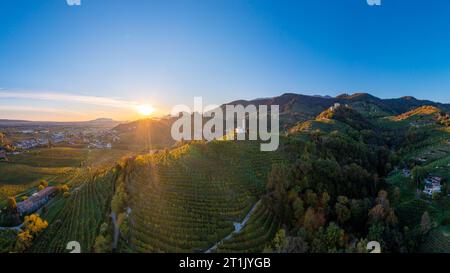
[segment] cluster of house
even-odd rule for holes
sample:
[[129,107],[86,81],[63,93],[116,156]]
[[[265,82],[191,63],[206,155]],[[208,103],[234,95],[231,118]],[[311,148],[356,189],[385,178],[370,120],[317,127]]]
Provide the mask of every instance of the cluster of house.
[[105,143],[98,140],[95,140],[97,141],[91,142],[88,146],[88,148],[93,149],[110,149],[112,148],[112,144],[110,143]]
[[31,149],[40,146],[48,145],[49,143],[50,142],[55,144],[60,143],[66,140],[65,134],[63,132],[53,133],[50,137],[45,137],[28,139],[16,142],[14,144],[15,147],[24,150]]
[[31,149],[39,146],[48,145],[48,139],[40,138],[38,139],[29,139],[20,141],[13,144],[16,148],[23,150]]
[[56,195],[57,191],[57,187],[50,186],[34,194],[26,200],[21,202],[17,204],[17,211],[21,217],[22,216],[27,215],[32,213],[36,211],[46,204],[47,204],[50,199]]
[[441,184],[442,178],[437,176],[428,176],[424,181],[425,186],[423,192],[428,195],[433,195],[433,193],[440,193],[441,191]]

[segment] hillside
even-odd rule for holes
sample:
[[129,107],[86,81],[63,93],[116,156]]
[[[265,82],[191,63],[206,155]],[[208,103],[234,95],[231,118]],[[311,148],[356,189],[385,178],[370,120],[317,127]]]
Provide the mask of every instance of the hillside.
[[408,119],[415,117],[415,119],[419,119],[428,116],[433,116],[433,117],[437,114],[441,112],[441,110],[436,107],[426,105],[428,106],[422,106],[397,116],[394,119],[398,121]]
[[171,137],[170,130],[174,119],[168,118],[164,118],[158,119],[154,118],[152,119],[145,119],[127,123],[120,124],[112,129],[119,137],[119,141],[115,143],[115,147],[117,147],[139,151],[142,151],[167,147],[171,147],[175,142]]
[[[250,143],[237,143],[220,141],[207,144],[188,144],[168,152],[160,152],[150,155],[139,156],[125,164],[118,181],[119,185],[123,185],[127,198],[116,212],[120,215],[128,210],[131,212],[121,228],[129,231],[124,238],[129,244],[119,244],[119,251],[156,252],[190,252],[205,251],[215,243],[234,231],[233,222],[240,222],[259,199],[264,191],[266,176],[272,163],[280,161],[281,157],[277,154],[259,152],[258,146]],[[254,247],[261,251],[265,244],[255,242]]]
[[329,119],[333,119],[339,121],[348,125],[358,130],[367,129],[371,129],[374,127],[369,120],[361,115],[358,111],[353,110],[350,106],[337,104],[324,111],[316,117],[316,120]]

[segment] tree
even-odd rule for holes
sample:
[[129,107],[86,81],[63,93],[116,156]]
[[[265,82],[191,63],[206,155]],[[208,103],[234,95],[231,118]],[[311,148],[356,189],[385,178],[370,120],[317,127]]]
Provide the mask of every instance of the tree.
[[111,207],[112,211],[118,214],[124,211],[127,205],[128,199],[128,195],[126,191],[125,186],[123,182],[121,182],[117,187],[116,192],[113,197],[111,203]]
[[31,214],[30,216],[25,216],[22,228],[22,230],[18,233],[16,241],[16,251],[22,252],[31,246],[34,237],[48,227],[48,222],[44,220],[37,214]]
[[330,224],[326,230],[325,235],[326,242],[325,240],[325,242],[327,246],[328,252],[333,252],[333,253],[337,252],[343,247],[345,242],[344,239],[344,230],[343,230],[338,226],[334,223],[330,223]]
[[306,193],[305,200],[307,205],[311,207],[316,207],[316,206],[318,202],[318,198],[316,193],[311,190],[307,190]]
[[286,237],[286,231],[284,229],[280,229],[276,234],[274,240],[273,239],[274,247],[278,249],[279,249],[284,245]]
[[17,203],[15,198],[13,197],[8,197],[8,210],[9,208],[12,212],[13,211],[17,209]]
[[328,204],[330,200],[330,194],[329,196],[328,191],[327,193],[326,191],[322,193],[321,202],[321,203],[324,208],[328,207]]
[[272,252],[281,252],[284,247],[285,247],[286,241],[286,231],[283,229],[279,229],[281,230],[278,230],[268,249],[267,250],[267,251]]
[[44,187],[44,188],[48,187],[49,183],[45,180],[41,180],[39,185]]
[[284,164],[273,164],[271,170],[268,175],[267,181],[267,189],[268,191],[272,191],[279,195],[281,195],[283,191],[289,187],[289,181],[287,175],[289,171],[286,165]]
[[282,221],[286,221],[285,216],[286,210],[288,205],[287,198],[287,190],[289,186],[288,172],[289,171],[286,165],[282,164],[273,164],[271,170],[268,175],[267,182],[267,189],[271,205],[274,209],[275,212]]
[[306,212],[304,216],[304,221],[303,225],[307,231],[312,232],[325,224],[326,220],[322,210],[317,210],[317,212],[314,208],[310,207],[309,207]]
[[368,240],[366,239],[360,239],[356,244],[354,251],[357,253],[366,253],[368,252],[367,248]]
[[302,237],[296,236],[298,237],[287,237],[285,241],[284,247],[279,251],[282,253],[305,253],[308,251],[309,247],[308,242]]
[[335,210],[338,222],[341,224],[343,224],[347,222],[350,218],[351,216],[351,212],[348,206],[349,202],[348,198],[344,196],[339,196],[338,199],[337,203],[335,205]]
[[94,249],[95,253],[106,253],[111,251],[111,242],[104,237],[106,236],[100,235],[96,237],[94,245]]
[[17,236],[15,248],[16,251],[21,252],[25,251],[25,250],[31,246],[33,238],[30,231],[28,230],[24,230],[26,231],[19,232]]
[[304,206],[303,202],[298,196],[292,204],[293,212],[294,212],[294,216],[297,222],[298,221],[304,216]]
[[48,227],[48,222],[44,220],[37,214],[32,214],[28,216],[25,216],[23,226],[24,224],[25,230],[29,230],[31,234],[37,234],[44,230],[44,229]]
[[422,214],[420,226],[421,230],[421,233],[424,235],[428,233],[430,231],[431,227],[431,220],[428,212],[426,211]]
[[63,192],[61,193],[68,192],[70,188],[69,187],[67,184],[62,184],[64,185],[60,185],[57,187],[58,191]]
[[369,222],[373,224],[374,223],[379,223],[383,225],[385,225],[384,224],[393,226],[397,224],[398,220],[396,215],[394,209],[390,207],[390,203],[389,201],[387,192],[383,190],[379,191],[378,196],[376,199],[376,204],[369,212]]

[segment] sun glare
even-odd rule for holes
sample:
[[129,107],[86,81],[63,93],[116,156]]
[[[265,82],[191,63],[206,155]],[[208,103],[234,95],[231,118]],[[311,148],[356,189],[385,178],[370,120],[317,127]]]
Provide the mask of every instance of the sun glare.
[[155,110],[151,105],[145,104],[143,105],[141,105],[137,106],[137,110],[139,113],[140,114],[144,116],[148,116],[152,114]]

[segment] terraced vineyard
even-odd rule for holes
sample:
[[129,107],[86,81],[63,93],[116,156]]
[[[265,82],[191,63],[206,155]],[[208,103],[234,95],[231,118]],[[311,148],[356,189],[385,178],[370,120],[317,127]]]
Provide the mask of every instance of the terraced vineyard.
[[233,234],[231,238],[218,246],[216,252],[232,253],[235,252],[262,252],[267,242],[273,238],[279,227],[279,223],[270,210],[262,203],[260,203],[251,218],[239,233]]
[[[226,142],[219,141],[206,144],[193,144],[185,145],[170,152],[161,152],[156,154],[139,157],[126,165],[124,172],[130,198],[129,205],[132,211],[131,216],[131,244],[136,252],[200,252],[204,251],[235,230],[232,222],[240,222],[264,192],[266,183],[266,175],[270,169],[272,163],[282,161],[281,157],[276,153],[264,153],[259,151],[259,145],[255,143],[243,142]],[[249,233],[262,243],[271,239],[271,232],[256,233],[252,234],[253,227],[249,224]],[[254,221],[266,221],[269,215],[264,215]],[[254,243],[254,250],[259,249],[260,244]],[[267,223],[275,222],[272,218]],[[267,213],[261,209],[261,214]]]
[[436,212],[430,205],[430,204],[423,200],[419,199],[415,199],[404,203],[399,206],[396,210],[396,212],[401,220],[401,224],[406,226],[413,227],[419,225],[421,220],[422,215],[426,210],[432,215],[436,214]]
[[442,230],[438,229],[433,229],[427,237],[426,241],[422,244],[420,251],[426,253],[450,253],[450,236],[443,233]]
[[99,227],[103,221],[108,218],[110,201],[113,194],[113,186],[115,179],[115,175],[114,171],[108,171],[93,176],[73,190],[71,196],[66,199],[61,196],[55,198],[48,207],[45,213],[41,216],[49,222],[49,226],[34,242],[30,252],[49,253],[55,253],[65,252],[66,244],[71,241],[76,241],[81,244],[82,252],[90,252],[95,240]]
[[9,230],[0,230],[0,253],[6,253],[12,251],[12,248],[14,244],[16,236],[16,232]]

